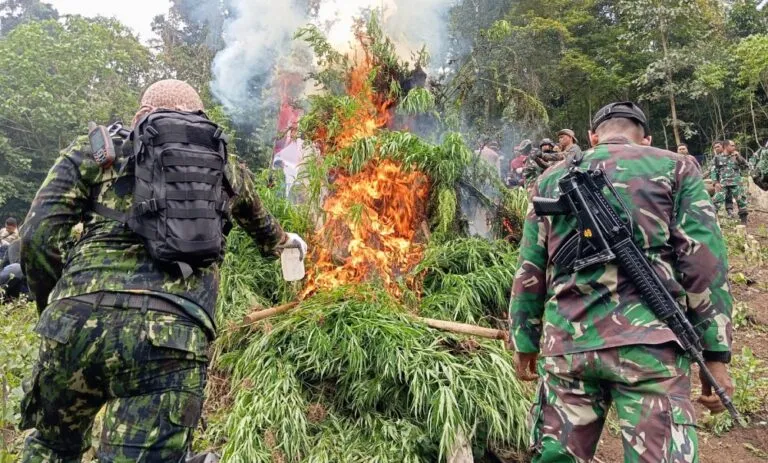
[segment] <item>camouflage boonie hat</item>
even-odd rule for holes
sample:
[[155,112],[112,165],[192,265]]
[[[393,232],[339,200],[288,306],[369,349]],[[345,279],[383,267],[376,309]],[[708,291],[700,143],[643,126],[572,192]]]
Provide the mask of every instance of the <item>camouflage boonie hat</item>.
[[549,138],[545,138],[540,142],[539,147],[540,149],[542,146],[549,145],[553,147],[555,146],[555,143]]
[[578,140],[576,136],[574,131],[570,129],[562,129],[557,133],[558,137],[562,135],[566,135],[571,137],[572,138],[574,143],[578,144]]

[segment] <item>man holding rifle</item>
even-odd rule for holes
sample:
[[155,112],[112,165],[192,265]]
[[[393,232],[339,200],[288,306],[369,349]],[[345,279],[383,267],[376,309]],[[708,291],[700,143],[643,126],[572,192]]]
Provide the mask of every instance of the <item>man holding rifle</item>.
[[[732,301],[727,278],[727,254],[715,213],[694,159],[651,147],[651,136],[644,112],[632,103],[614,103],[599,110],[592,122],[591,141],[594,148],[581,155],[572,155],[546,173],[535,186],[532,196],[563,200],[539,205],[539,216],[531,208],[525,224],[510,313],[511,341],[517,353],[517,374],[522,380],[539,380],[539,388],[532,410],[532,448],[535,462],[592,460],[610,405],[615,402],[621,426],[626,461],[659,462],[698,462],[695,412],[690,399],[690,359],[702,358],[711,375],[702,374],[703,394],[698,400],[715,414],[725,410],[725,405],[713,391],[719,386],[727,404],[733,388],[726,364],[730,362]],[[611,209],[580,208],[577,200],[586,184],[592,185],[589,207],[599,204]],[[625,225],[631,240],[613,241],[622,226],[604,227],[608,223]],[[648,274],[638,279],[640,264],[646,265]],[[625,251],[637,251],[634,262]],[[602,200],[605,191],[616,193]]]

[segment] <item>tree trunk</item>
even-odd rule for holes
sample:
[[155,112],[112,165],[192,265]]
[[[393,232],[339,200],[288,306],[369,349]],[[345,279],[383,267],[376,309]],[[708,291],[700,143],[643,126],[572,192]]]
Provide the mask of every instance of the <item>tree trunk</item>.
[[757,143],[758,147],[762,146],[759,138],[758,131],[757,127],[753,101],[753,97],[754,96],[750,95],[750,110],[752,121],[755,139],[756,143]]
[[[670,91],[669,96],[670,104],[671,108],[672,126],[676,145],[679,146],[681,142],[681,139],[679,129],[679,125],[677,116],[675,95],[673,91]],[[670,82],[671,85],[671,79]]]
[[679,122],[677,117],[676,102],[673,86],[673,77],[670,69],[668,43],[668,39],[666,31],[663,29],[660,31],[661,35],[661,40],[663,51],[664,63],[668,89],[673,131],[676,147],[681,143],[681,139],[679,129]]

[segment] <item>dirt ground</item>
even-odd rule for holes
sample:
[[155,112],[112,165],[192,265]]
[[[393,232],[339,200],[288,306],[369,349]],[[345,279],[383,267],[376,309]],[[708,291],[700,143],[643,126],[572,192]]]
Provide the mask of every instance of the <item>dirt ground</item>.
[[[751,348],[757,358],[768,362],[768,260],[760,266],[748,264],[742,256],[732,256],[730,260],[732,287],[735,300],[746,304],[749,308],[749,325],[737,330],[734,335],[734,355],[741,352],[743,346]],[[704,429],[699,428],[700,453],[701,463],[768,462],[768,409],[759,414],[751,416],[751,423],[747,429],[734,429],[720,436],[715,435]],[[596,463],[614,463],[623,461],[623,452],[620,436],[611,432],[605,432],[598,449]],[[747,232],[757,240],[763,249],[768,249],[768,213],[751,213]],[[694,372],[694,385],[693,398],[698,397],[700,389],[698,374]],[[702,405],[696,404],[700,424],[708,413]],[[746,278],[746,282],[741,278],[733,277],[742,273]]]

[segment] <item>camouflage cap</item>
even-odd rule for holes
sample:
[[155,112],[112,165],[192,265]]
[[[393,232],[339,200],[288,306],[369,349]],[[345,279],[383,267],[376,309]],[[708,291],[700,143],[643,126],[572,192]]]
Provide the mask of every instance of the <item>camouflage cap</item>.
[[555,143],[549,138],[545,138],[543,139],[542,139],[539,145],[540,149],[542,146],[549,145],[553,147],[555,146]]
[[574,143],[578,143],[578,141],[574,131],[570,129],[561,129],[557,134],[558,136],[565,135],[569,136],[572,138]]
[[165,109],[188,112],[196,112],[204,110],[204,106],[201,98],[195,89],[187,83],[179,80],[171,79],[159,81],[149,86],[142,95],[141,102],[141,107],[134,118],[134,124],[147,114],[159,109]]

